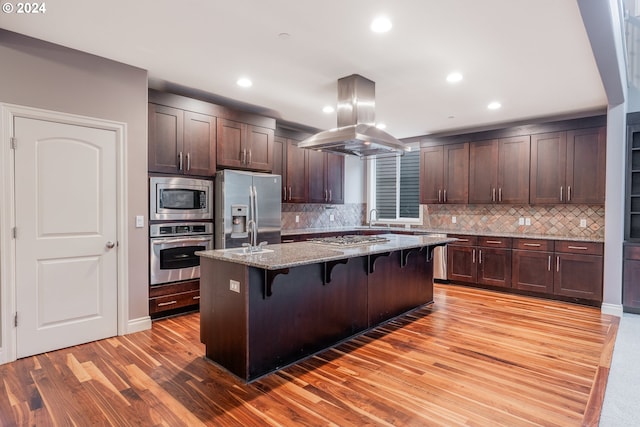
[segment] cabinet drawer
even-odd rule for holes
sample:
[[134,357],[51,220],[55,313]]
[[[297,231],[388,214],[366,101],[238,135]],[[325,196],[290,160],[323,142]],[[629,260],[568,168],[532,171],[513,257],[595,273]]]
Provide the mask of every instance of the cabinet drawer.
[[483,247],[509,248],[511,248],[512,240],[511,238],[501,237],[493,237],[479,236],[477,245]]
[[198,304],[200,297],[199,291],[193,291],[176,294],[167,295],[160,297],[149,299],[149,312],[152,314],[176,308],[184,307]]
[[449,245],[468,246],[475,246],[477,243],[477,236],[465,235],[446,234],[449,238],[450,237],[458,239],[457,241],[449,243],[451,244]]
[[632,245],[624,245],[624,259],[636,260],[640,260],[640,246]]
[[595,242],[567,241],[555,241],[555,252],[566,253],[588,254],[593,255],[603,255],[603,244]]
[[513,243],[512,248],[515,249],[537,251],[554,252],[554,240],[538,239],[523,239],[517,238],[513,239]]

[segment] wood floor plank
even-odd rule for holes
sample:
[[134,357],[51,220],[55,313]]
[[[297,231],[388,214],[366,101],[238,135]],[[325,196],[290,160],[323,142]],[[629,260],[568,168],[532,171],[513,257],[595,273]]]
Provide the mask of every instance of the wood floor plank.
[[205,348],[200,342],[199,317],[197,313],[155,321],[151,330],[109,339],[31,357],[0,366],[0,426],[99,425],[124,426],[391,426],[597,426],[618,326],[618,318],[602,314],[596,308],[450,285],[435,285],[435,302],[289,367],[248,384],[203,357]]

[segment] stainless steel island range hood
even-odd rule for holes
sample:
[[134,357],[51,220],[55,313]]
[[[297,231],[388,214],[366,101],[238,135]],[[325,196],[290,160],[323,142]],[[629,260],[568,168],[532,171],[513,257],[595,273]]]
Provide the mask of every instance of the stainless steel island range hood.
[[297,147],[312,149],[346,155],[355,155],[361,157],[378,156],[398,156],[411,149],[394,137],[375,126],[375,82],[356,74],[338,79],[337,128],[321,132],[299,143]]

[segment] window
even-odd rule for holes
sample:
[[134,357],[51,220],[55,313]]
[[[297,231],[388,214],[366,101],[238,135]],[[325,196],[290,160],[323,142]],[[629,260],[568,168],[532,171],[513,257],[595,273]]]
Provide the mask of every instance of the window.
[[398,157],[379,158],[372,161],[370,179],[371,187],[369,205],[374,207],[377,211],[376,219],[403,222],[415,222],[420,219],[419,184],[420,150],[415,150]]

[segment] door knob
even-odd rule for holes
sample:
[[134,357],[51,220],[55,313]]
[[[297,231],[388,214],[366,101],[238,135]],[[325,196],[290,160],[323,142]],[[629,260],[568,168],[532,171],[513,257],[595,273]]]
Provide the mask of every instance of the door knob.
[[111,241],[109,241],[106,243],[106,247],[109,249],[111,249],[115,247],[115,243]]

